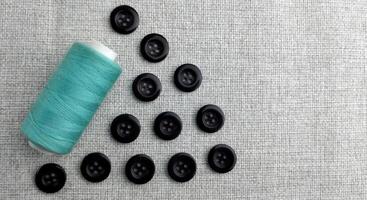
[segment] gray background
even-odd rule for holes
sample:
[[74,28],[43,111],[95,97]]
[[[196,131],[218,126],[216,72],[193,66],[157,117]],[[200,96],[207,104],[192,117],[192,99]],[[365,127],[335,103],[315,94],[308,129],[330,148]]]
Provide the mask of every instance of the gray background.
[[[333,0],[317,1],[257,1],[243,0],[199,1],[195,0],[179,1],[114,1],[110,0],[98,1],[49,1],[45,0],[25,1],[5,0],[0,3],[0,199],[227,199],[367,199],[367,61],[367,4],[366,0],[356,1]],[[118,61],[125,71],[96,114],[79,143],[70,155],[62,157],[43,155],[30,148],[19,130],[19,125],[39,92],[73,41],[97,39],[119,53]],[[41,193],[33,184],[33,177],[38,167],[48,162],[56,162],[65,167],[69,178],[65,186],[59,193],[48,195]],[[94,184],[84,181],[79,172],[79,165],[85,154],[99,150],[110,157],[113,167],[109,178],[102,183]],[[155,177],[146,185],[132,185],[121,172],[128,158],[138,153],[147,153],[154,159],[157,169]],[[115,142],[108,133],[109,125],[113,118],[120,113],[131,113],[140,119],[142,126],[141,136],[133,143],[123,145]],[[182,150],[196,157],[198,167],[197,175],[190,182],[182,184],[171,181],[166,172],[166,164],[170,156]],[[238,162],[234,170],[227,174],[216,174],[206,165],[206,156],[209,148],[218,143],[230,144],[237,152]],[[157,64],[148,63],[140,56],[138,47],[141,39],[152,31],[162,34],[168,39],[171,48],[168,58]],[[141,21],[139,28],[131,35],[119,35],[110,28],[109,15],[113,8],[122,4],[132,5],[139,12]],[[152,131],[152,124],[156,115],[167,110],[177,112],[185,122],[182,135],[170,142],[159,140]],[[134,78],[142,72],[152,72],[162,80],[163,90],[156,102],[143,103],[134,98],[131,91],[131,85]],[[223,129],[215,134],[207,134],[198,130],[194,120],[196,111],[203,105],[209,103],[217,104],[224,110],[227,120]],[[201,87],[193,93],[183,93],[175,88],[172,80],[173,72],[179,65],[187,62],[196,64],[201,68],[204,78]]]

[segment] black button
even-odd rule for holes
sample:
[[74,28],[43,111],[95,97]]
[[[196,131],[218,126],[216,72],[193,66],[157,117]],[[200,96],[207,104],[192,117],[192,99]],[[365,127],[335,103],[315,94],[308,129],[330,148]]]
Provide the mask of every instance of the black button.
[[190,92],[195,90],[200,86],[202,79],[202,75],[200,69],[196,66],[192,64],[184,64],[177,68],[174,74],[174,82],[177,88],[185,92]]
[[122,143],[128,143],[133,141],[139,136],[141,128],[140,124],[138,119],[132,115],[128,114],[122,114],[118,116],[113,120],[113,121],[110,128],[111,134],[113,138]]
[[155,171],[155,165],[152,159],[148,156],[144,154],[139,154],[130,158],[127,163],[125,169],[125,173],[128,179],[132,182],[136,184],[144,184],[148,182],[153,178]]
[[122,5],[117,7],[112,11],[110,16],[110,20],[112,27],[116,32],[124,34],[128,34],[134,31],[138,27],[139,23],[139,16],[135,9],[129,6],[125,5]]
[[169,48],[168,41],[163,36],[158,34],[153,33],[144,37],[140,45],[140,50],[142,54],[143,57],[147,60],[151,62],[159,62],[166,58],[167,54],[168,56]]
[[218,144],[211,149],[208,155],[208,162],[210,167],[215,171],[221,173],[225,173],[231,171],[234,167],[236,163],[237,158],[235,153],[233,149],[229,146],[224,144]]
[[218,131],[223,126],[225,118],[223,112],[218,106],[209,104],[204,106],[198,111],[197,116],[197,123],[200,129],[201,129],[206,132],[211,133]]
[[85,179],[91,182],[100,182],[104,180],[109,176],[111,169],[111,164],[109,158],[105,155],[101,153],[97,152],[89,154],[83,159],[80,169],[82,174]]
[[150,73],[146,73],[142,74],[137,77],[136,78],[133,83],[133,91],[136,97],[141,100],[144,101],[152,101],[157,98],[160,94],[162,88],[160,80],[154,75]]
[[35,182],[38,188],[42,191],[48,193],[54,193],[62,189],[65,184],[66,180],[66,175],[65,171],[60,165],[53,163],[49,163],[44,165],[37,171],[35,178]]
[[156,117],[154,124],[154,130],[156,135],[161,138],[165,140],[172,140],[179,136],[181,132],[182,128],[182,123],[180,118],[176,113],[170,112],[163,112]]
[[196,172],[196,163],[194,159],[190,154],[186,153],[178,153],[171,157],[169,161],[168,166],[168,172],[171,178],[178,182],[185,182],[191,180],[194,176]]

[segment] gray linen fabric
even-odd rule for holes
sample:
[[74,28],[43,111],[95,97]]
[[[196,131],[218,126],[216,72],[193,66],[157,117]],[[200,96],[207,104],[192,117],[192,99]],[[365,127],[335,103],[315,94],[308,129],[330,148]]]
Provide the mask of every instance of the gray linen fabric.
[[[0,4],[0,192],[0,199],[207,199],[367,199],[367,5],[367,1],[324,0],[274,1],[263,0],[207,1],[190,0],[160,1],[144,0],[140,1],[92,0],[77,1],[67,0],[48,1],[44,0],[2,0]],[[20,123],[38,94],[73,41],[97,39],[116,51],[124,72],[94,117],[81,140],[71,154],[61,157],[45,155],[30,148],[19,130]],[[68,176],[66,186],[59,193],[47,195],[39,191],[33,183],[34,175],[39,166],[48,162],[56,162],[65,167]],[[113,167],[109,178],[101,183],[95,184],[85,181],[79,173],[79,165],[84,155],[94,151],[101,151],[109,156]],[[157,171],[152,181],[144,185],[133,185],[123,175],[122,170],[128,158],[138,153],[147,153],[155,160]],[[111,120],[120,113],[130,113],[141,119],[142,133],[134,143],[120,145],[111,138],[108,131]],[[167,176],[166,165],[170,156],[181,151],[194,155],[198,165],[197,175],[190,182],[182,184],[174,182]],[[131,35],[119,35],[110,28],[109,15],[113,8],[122,4],[132,5],[139,12],[141,19],[140,27]],[[207,165],[206,158],[209,148],[218,143],[225,143],[232,146],[237,153],[238,162],[234,170],[227,174],[214,173]],[[132,95],[131,86],[133,79],[142,72],[152,72],[161,79],[163,87],[161,95],[156,101],[149,103],[140,102]],[[156,115],[167,110],[177,112],[183,120],[184,126],[182,134],[175,140],[169,142],[158,139],[152,131],[152,124]],[[162,62],[155,64],[146,62],[139,54],[139,42],[148,33],[158,32],[168,39],[170,46],[169,56]],[[218,104],[226,113],[226,122],[222,130],[213,134],[204,133],[198,130],[194,120],[196,111],[203,105],[209,103]],[[175,88],[172,78],[174,70],[182,63],[194,63],[201,68],[204,78],[201,87],[193,93],[184,93]]]

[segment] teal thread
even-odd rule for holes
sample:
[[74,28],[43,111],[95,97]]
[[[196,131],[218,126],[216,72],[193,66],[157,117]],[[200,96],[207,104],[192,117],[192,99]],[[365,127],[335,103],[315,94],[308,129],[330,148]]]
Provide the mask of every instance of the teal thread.
[[117,63],[106,57],[87,45],[82,43],[74,43],[67,54],[42,91],[21,125],[21,131],[33,144],[45,150],[59,154],[66,154],[70,152],[80,137],[105,97],[121,73],[121,68]]

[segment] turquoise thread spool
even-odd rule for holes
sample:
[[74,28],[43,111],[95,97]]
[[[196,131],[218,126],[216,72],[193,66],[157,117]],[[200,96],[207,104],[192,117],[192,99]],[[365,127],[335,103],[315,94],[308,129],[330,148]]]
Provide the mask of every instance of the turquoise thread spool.
[[121,68],[115,61],[117,54],[100,43],[94,41],[92,42],[78,42],[74,43],[42,91],[21,125],[21,131],[28,139],[30,146],[39,150],[57,154],[66,154],[70,152],[80,137],[101,103],[121,73]]

